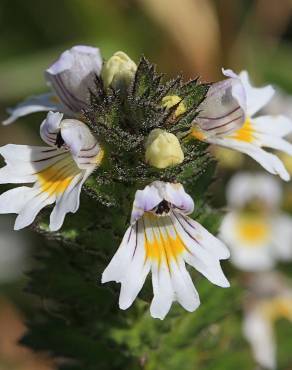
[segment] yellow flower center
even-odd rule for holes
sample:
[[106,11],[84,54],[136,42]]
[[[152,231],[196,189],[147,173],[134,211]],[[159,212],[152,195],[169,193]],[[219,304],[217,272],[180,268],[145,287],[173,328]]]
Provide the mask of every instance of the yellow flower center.
[[239,129],[233,132],[232,134],[227,136],[228,138],[235,139],[240,141],[244,141],[250,143],[254,140],[254,129],[250,120],[250,118],[247,118],[242,127]]
[[270,225],[268,221],[264,216],[258,215],[244,215],[239,217],[236,226],[236,232],[240,240],[246,245],[251,247],[255,247],[263,244],[269,240],[271,230],[270,229]]
[[157,221],[158,217],[149,213],[145,213],[143,218],[148,219],[149,223],[153,225],[151,238],[144,230],[146,258],[154,260],[159,264],[166,262],[168,266],[172,259],[176,260],[179,255],[185,250],[185,246],[183,242],[178,234],[175,229],[175,235],[172,235],[168,232],[166,227],[160,227]]
[[51,196],[54,195],[59,195],[65,192],[68,187],[73,179],[80,171],[80,170],[69,153],[63,157],[59,161],[48,167],[39,172],[37,175],[40,186],[41,191],[46,193]]

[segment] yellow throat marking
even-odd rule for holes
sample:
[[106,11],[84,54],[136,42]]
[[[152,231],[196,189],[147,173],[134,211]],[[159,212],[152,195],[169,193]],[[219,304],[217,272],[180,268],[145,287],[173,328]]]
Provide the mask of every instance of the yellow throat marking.
[[250,143],[254,140],[254,132],[255,132],[251,122],[249,118],[247,118],[242,127],[234,132],[230,135],[227,137],[229,138]]
[[193,127],[191,131],[190,136],[198,140],[203,141],[206,139],[206,136],[203,131],[200,130],[194,127]]
[[80,171],[80,170],[69,154],[62,159],[48,167],[37,173],[38,181],[39,182],[41,191],[45,192],[49,195],[58,195],[64,193],[67,188],[70,184],[73,179]]
[[177,260],[177,257],[183,253],[186,248],[183,242],[178,234],[175,229],[175,236],[170,235],[170,234],[165,227],[161,228],[156,222],[157,216],[149,214],[145,214],[144,217],[148,217],[153,225],[157,232],[152,229],[152,241],[147,236],[146,231],[144,231],[145,248],[146,254],[146,258],[152,260],[156,261],[159,265],[163,262],[166,262],[168,266],[171,260]]

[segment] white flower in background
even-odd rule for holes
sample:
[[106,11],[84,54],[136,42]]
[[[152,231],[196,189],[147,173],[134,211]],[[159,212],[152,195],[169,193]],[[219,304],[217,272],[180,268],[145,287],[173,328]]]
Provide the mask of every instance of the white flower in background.
[[54,92],[29,98],[15,107],[8,110],[11,116],[2,123],[8,125],[20,117],[36,112],[45,111],[57,111],[62,112],[71,117],[78,117],[82,109],[86,107],[89,97],[89,89],[94,90],[95,86],[95,76],[100,75],[102,66],[102,60],[99,49],[87,46],[79,45],[63,52],[57,61],[46,70],[45,75],[47,81]]
[[5,158],[6,166],[0,169],[0,183],[34,183],[33,187],[21,186],[7,191],[0,196],[0,213],[18,213],[15,224],[16,231],[31,224],[41,209],[50,204],[56,203],[50,217],[50,229],[54,231],[59,229],[63,223],[65,215],[69,212],[75,213],[79,207],[79,198],[82,185],[88,177],[101,162],[103,155],[103,151],[86,125],[76,119],[66,119],[62,120],[63,114],[50,112],[43,122],[40,129],[41,138],[50,146],[39,146],[17,145],[10,144],[0,147],[0,154]]
[[243,331],[244,335],[251,346],[254,357],[260,366],[264,368],[273,370],[277,368],[277,362],[276,358],[277,346],[274,328],[275,322],[279,319],[285,319],[292,322],[292,289],[290,284],[282,276],[275,273],[267,273],[255,277],[252,281],[251,291],[247,298],[243,323]]
[[292,121],[288,118],[282,115],[273,116],[267,115],[254,117],[254,115],[268,103],[274,94],[274,89],[270,86],[259,88],[252,87],[249,80],[248,73],[244,71],[237,75],[231,70],[223,70],[224,75],[230,78],[227,80],[213,84],[209,90],[206,98],[199,108],[200,111],[198,116],[195,120],[191,135],[199,140],[233,149],[248,155],[258,162],[269,172],[280,176],[283,180],[288,181],[290,177],[281,160],[275,155],[263,149],[265,147],[278,150],[286,153],[292,156],[292,144],[283,138],[292,132]]
[[182,185],[157,181],[136,192],[131,218],[131,225],[127,230],[120,246],[102,276],[102,282],[114,281],[122,283],[119,301],[120,309],[126,309],[131,306],[141,289],[148,274],[151,270],[154,295],[150,308],[152,317],[163,319],[171,308],[172,302],[177,301],[188,311],[194,311],[200,304],[199,296],[185,267],[185,261],[195,268],[213,283],[222,287],[228,287],[229,283],[223,273],[220,264],[220,260],[229,258],[229,252],[225,245],[187,215],[193,212],[194,206],[193,200],[184,190]]
[[282,192],[280,185],[277,180],[268,175],[262,174],[241,173],[234,176],[227,187],[227,201],[230,211],[223,219],[220,230],[220,237],[227,244],[231,251],[231,260],[238,268],[248,271],[254,271],[270,269],[274,266],[277,260],[287,261],[292,259],[292,218],[279,210]]

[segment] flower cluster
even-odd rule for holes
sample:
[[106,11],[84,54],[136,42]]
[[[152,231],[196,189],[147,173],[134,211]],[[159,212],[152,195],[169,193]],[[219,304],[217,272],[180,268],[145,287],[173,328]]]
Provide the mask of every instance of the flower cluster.
[[292,122],[286,117],[254,116],[267,102],[273,94],[273,88],[267,87],[258,89],[251,86],[246,71],[238,75],[229,70],[223,70],[226,80],[212,84],[200,84],[195,80],[184,84],[180,78],[162,84],[162,78],[143,57],[138,66],[123,52],[116,52],[107,62],[103,62],[99,49],[86,46],[76,46],[63,53],[55,63],[46,70],[45,77],[53,92],[30,98],[9,111],[11,116],[3,123],[9,124],[21,117],[34,112],[47,111],[47,116],[40,126],[40,136],[47,146],[7,145],[0,148],[0,152],[7,165],[0,170],[0,183],[33,183],[33,187],[21,186],[7,191],[0,196],[0,213],[16,213],[15,230],[31,225],[41,209],[48,205],[55,204],[50,217],[50,231],[60,230],[67,212],[75,213],[78,209],[81,189],[86,180],[95,172],[95,180],[103,184],[122,181],[137,189],[134,199],[130,224],[116,253],[102,275],[102,283],[113,280],[121,284],[119,307],[125,310],[133,303],[151,270],[154,296],[150,308],[152,317],[163,319],[174,301],[178,301],[187,311],[194,311],[201,302],[185,265],[185,261],[215,284],[227,288],[229,284],[221,269],[220,260],[229,258],[229,251],[223,243],[190,217],[194,210],[194,201],[181,184],[183,172],[196,167],[201,159],[202,169],[205,158],[197,158],[199,141],[231,148],[247,154],[253,158],[272,174],[278,174],[283,180],[288,180],[289,176],[280,159],[261,148],[268,147],[292,154],[292,145],[282,138],[292,131]]

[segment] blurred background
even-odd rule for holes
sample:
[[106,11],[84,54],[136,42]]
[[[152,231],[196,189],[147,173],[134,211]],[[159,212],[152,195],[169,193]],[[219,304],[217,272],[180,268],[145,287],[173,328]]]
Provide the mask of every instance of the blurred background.
[[[292,117],[292,101],[288,94],[292,92],[292,0],[89,0],[53,0],[49,1],[27,0],[0,0],[0,121],[6,117],[5,109],[29,96],[48,91],[43,76],[44,70],[66,49],[78,44],[86,44],[99,47],[105,60],[117,50],[123,50],[136,62],[142,54],[159,66],[159,70],[173,76],[182,73],[186,80],[199,75],[202,81],[215,81],[221,79],[221,67],[231,68],[238,72],[243,69],[248,69],[255,84],[271,83],[280,89],[278,97],[269,108],[272,113],[284,113]],[[22,293],[26,278],[24,274],[34,263],[31,258],[34,246],[38,244],[37,236],[30,231],[12,232],[14,217],[0,216],[0,370],[20,369],[39,370],[53,368],[46,357],[33,354],[28,350],[21,348],[16,343],[25,331],[25,313],[33,307],[33,299]],[[213,153],[219,158],[220,179],[213,188],[213,204],[218,207],[225,207],[224,186],[232,175],[240,169],[252,170],[260,167],[235,152],[218,151]],[[9,126],[0,126],[0,146],[8,143],[39,144],[38,128],[45,114],[37,113],[21,119]],[[292,185],[284,185],[282,207],[288,213],[292,213]],[[286,162],[292,172],[292,165],[286,157]],[[290,268],[284,268],[291,275]]]

